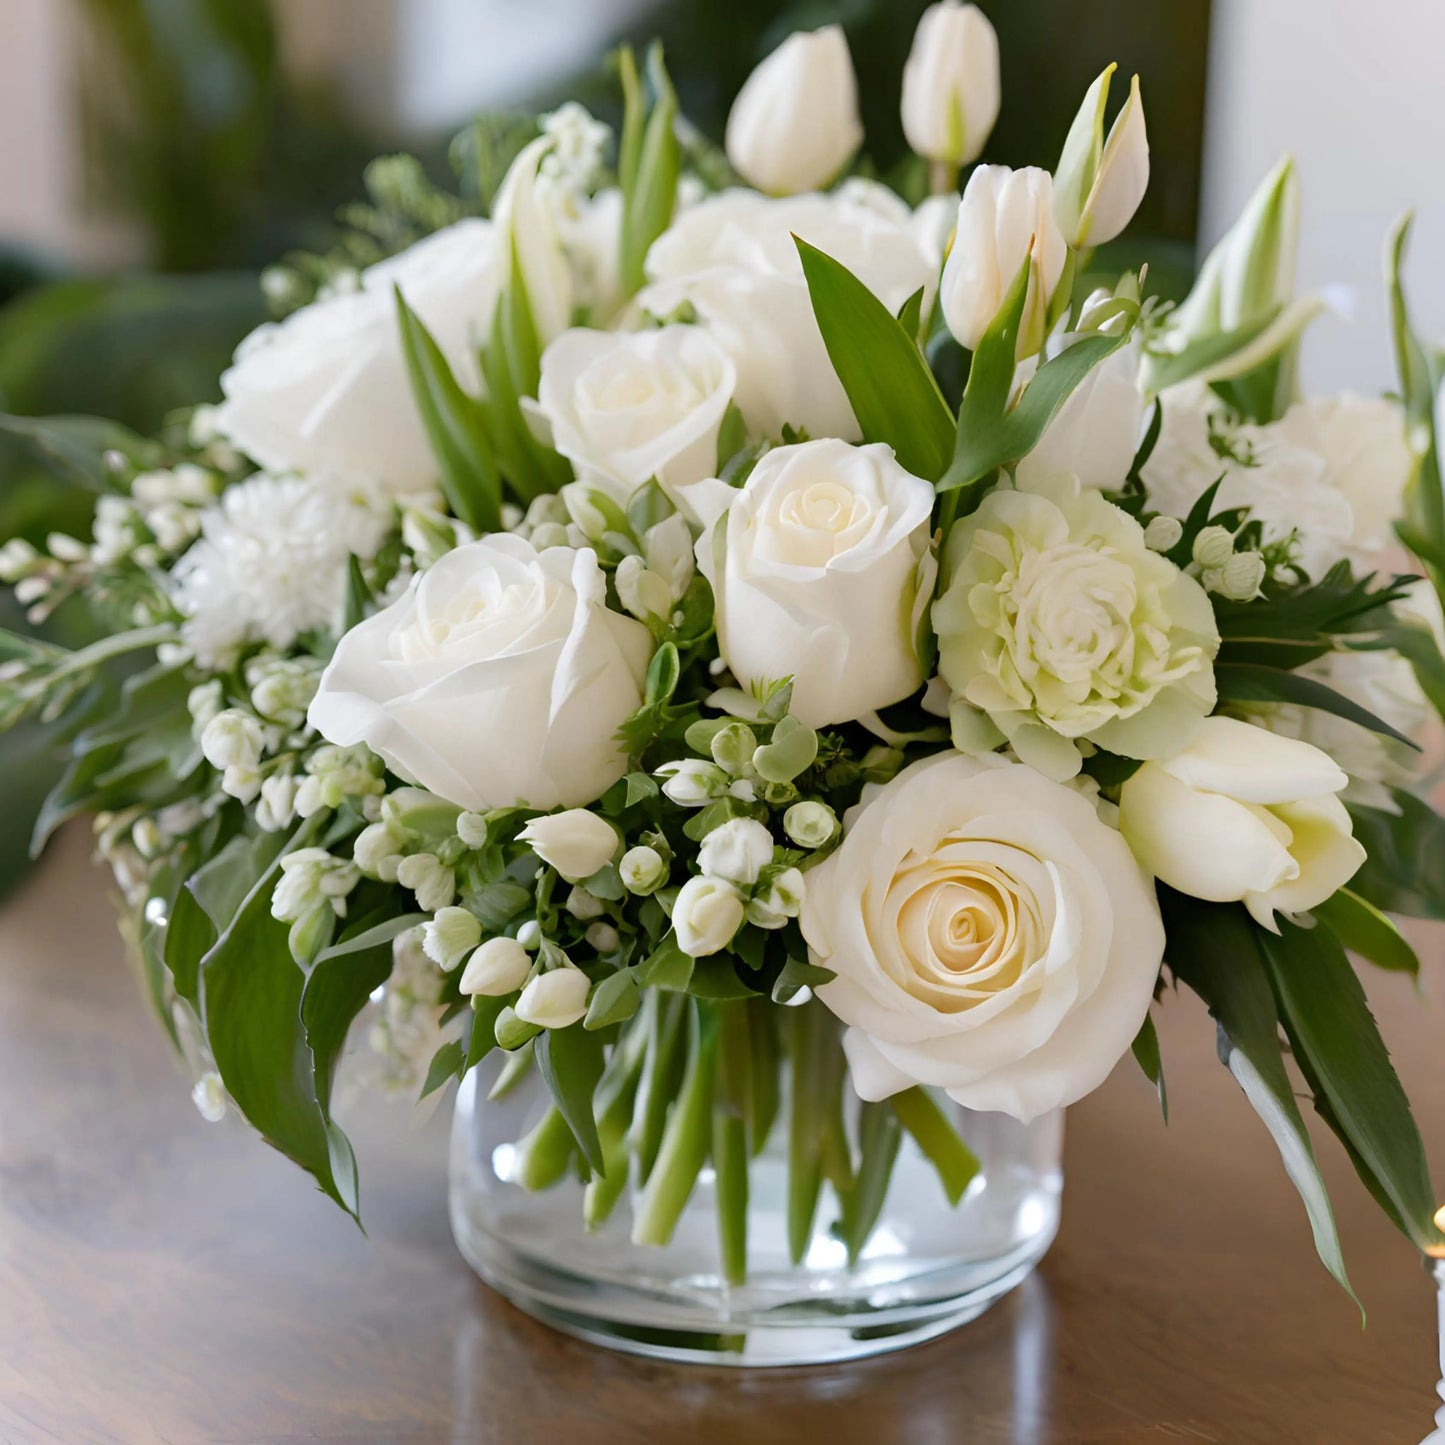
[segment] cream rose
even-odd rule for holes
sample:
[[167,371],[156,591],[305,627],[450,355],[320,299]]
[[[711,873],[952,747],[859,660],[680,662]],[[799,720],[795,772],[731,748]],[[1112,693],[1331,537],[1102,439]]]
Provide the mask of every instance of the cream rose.
[[315,302],[280,323],[264,325],[244,340],[220,382],[225,399],[216,416],[216,425],[231,443],[268,469],[336,479],[359,489],[397,495],[431,488],[437,465],[412,400],[397,321],[394,287],[427,326],[464,386],[474,390],[480,381],[475,353],[487,335],[502,279],[496,233],[488,221],[473,219],[459,222],[362,273],[358,289]]
[[715,474],[718,436],[738,378],[733,362],[713,337],[697,326],[672,325],[634,333],[612,333],[582,329],[567,330],[548,347],[542,357],[538,409],[550,427],[555,448],[573,463],[578,479],[624,499],[651,478],[669,492]]
[[592,551],[556,547],[539,554],[526,540],[500,533],[448,553],[417,579],[399,600],[343,635],[309,710],[309,722],[328,740],[345,746],[364,742],[401,776],[474,813],[519,803],[541,810],[588,805],[623,774],[627,763],[614,734],[640,703],[652,642],[645,626],[606,608],[605,578]]
[[916,763],[849,812],[840,849],[810,872],[800,921],[812,960],[837,974],[817,995],[849,1027],[844,1040],[855,1088],[864,1099],[879,1100],[917,1083],[942,1088],[961,1105],[1027,1120],[1078,1100],[1100,1084],[1136,1035],[1149,1008],[1161,961],[1164,934],[1152,887],[1124,842],[1081,793],[997,756],[974,759],[951,752]]
[[713,586],[720,653],[742,685],[793,677],[792,714],[810,728],[848,721],[909,696],[924,682],[917,641],[936,572],[929,544],[934,491],[929,483],[905,471],[884,444],[857,447],[827,439],[774,449],[763,456],[740,491],[714,480],[689,489],[685,496],[707,528],[697,546],[698,566]]
[[1260,925],[1277,930],[1274,912],[1301,913],[1325,901],[1357,871],[1366,853],[1352,835],[1350,816],[1336,795],[1349,782],[1344,771],[1316,747],[1227,717],[1210,717],[1187,748],[1165,761],[1145,764],[1122,787],[1119,826],[1140,862],[1162,881],[1182,893],[1214,902],[1241,901]]
[[652,247],[646,260],[650,284],[636,299],[640,309],[663,318],[688,305],[737,365],[736,403],[754,434],[777,438],[787,424],[812,434],[856,440],[862,437],[846,395],[833,370],[817,324],[795,244],[796,235],[846,266],[894,312],[920,287],[931,300],[938,274],[906,213],[890,215],[851,192],[774,199],[733,189],[687,209]]
[[1082,761],[1075,740],[1086,737],[1109,751],[1136,758],[1160,757],[1176,749],[1215,705],[1213,659],[1220,640],[1211,604],[1199,584],[1146,546],[1140,524],[1095,492],[1066,477],[1026,490],[996,490],[949,534],[946,588],[932,609],[942,676],[951,689],[955,742],[965,752],[989,752],[1006,739],[1028,764],[1060,779],[1076,774]]

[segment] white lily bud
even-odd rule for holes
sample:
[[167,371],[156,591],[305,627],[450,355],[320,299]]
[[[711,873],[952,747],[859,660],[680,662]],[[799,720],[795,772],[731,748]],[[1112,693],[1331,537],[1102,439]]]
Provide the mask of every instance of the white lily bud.
[[956,168],[977,160],[994,126],[1000,109],[1001,89],[998,42],[994,27],[976,5],[943,0],[927,9],[920,20],[903,73],[902,122],[909,145],[918,154],[931,161]]
[[1225,567],[1234,555],[1234,538],[1230,529],[1217,525],[1204,527],[1197,535],[1192,545],[1192,560],[1205,570]]
[[1153,517],[1144,529],[1144,540],[1147,547],[1151,550],[1162,553],[1170,551],[1183,537],[1183,525],[1179,519],[1166,514],[1160,514]]
[[419,908],[424,911],[435,912],[450,905],[455,897],[455,878],[452,870],[443,866],[434,854],[423,852],[405,857],[397,867],[397,881],[403,886],[413,891]]
[[684,885],[674,902],[672,920],[679,949],[689,957],[700,958],[714,954],[727,947],[745,920],[745,904],[736,887],[724,880],[696,875]]
[[1018,335],[1017,356],[1021,360],[1038,352],[1046,336],[1049,305],[1063,272],[1068,249],[1053,213],[1052,180],[1047,172],[1033,166],[1014,171],[1004,166],[981,165],[973,171],[959,206],[955,239],[944,268],[940,288],[940,300],[950,331],[961,344],[973,351],[996,316],[1026,259],[1030,264],[1025,303]]
[[515,1006],[516,1015],[525,1022],[544,1029],[562,1029],[570,1026],[585,1016],[591,985],[587,976],[575,967],[568,966],[553,970],[532,979],[523,990]]
[[1220,593],[1229,600],[1243,602],[1251,601],[1259,595],[1267,570],[1264,558],[1259,552],[1243,552],[1232,556],[1222,569]]
[[837,816],[832,808],[819,801],[805,800],[792,805],[784,815],[783,824],[786,835],[800,847],[811,850],[821,848],[833,839],[839,828]]
[[518,834],[519,841],[529,846],[538,857],[555,868],[565,880],[575,882],[588,878],[610,861],[618,846],[618,835],[609,823],[587,809],[573,809],[532,819]]
[[200,739],[202,750],[208,762],[215,768],[222,771],[233,768],[254,769],[259,763],[264,741],[263,729],[257,719],[236,709],[227,709],[214,716],[206,723]]
[[1055,214],[1069,245],[1076,249],[1100,245],[1116,237],[1132,218],[1146,190],[1149,178],[1149,147],[1138,77],[1132,77],[1129,96],[1105,139],[1104,117],[1112,76],[1117,67],[1111,63],[1090,88],[1068,134],[1054,178]]
[[626,610],[643,622],[650,616],[665,619],[671,613],[675,599],[665,579],[648,568],[640,556],[631,555],[622,559],[615,572],[615,582],[619,599]]
[[588,922],[602,917],[606,912],[605,906],[601,900],[581,886],[574,886],[570,891],[565,903],[566,910],[579,921]]
[[479,920],[467,909],[457,906],[441,908],[423,928],[422,947],[427,956],[445,971],[453,970],[480,943],[481,927]]
[[730,780],[728,774],[713,763],[695,759],[684,759],[667,763],[658,768],[655,775],[663,780],[662,791],[673,802],[684,807],[700,807],[728,791]]
[[518,940],[506,937],[495,937],[485,941],[473,952],[464,969],[459,984],[460,993],[470,996],[504,997],[514,993],[524,985],[531,971],[533,959],[526,949]]
[[863,131],[858,109],[857,85],[844,33],[838,24],[791,35],[752,72],[734,103],[726,125],[725,148],[731,164],[748,183],[772,195],[786,195],[823,188],[836,177],[862,143]]
[[544,135],[528,144],[515,158],[502,182],[493,207],[493,221],[510,269],[512,257],[520,270],[540,343],[544,347],[571,324],[574,302],[574,282],[553,209],[546,204],[538,184],[538,171],[554,142]]
[[657,850],[647,845],[638,845],[628,850],[623,856],[619,865],[619,873],[624,887],[631,893],[638,896],[648,896],[666,883],[669,873],[668,864]]
[[772,835],[763,824],[748,818],[733,818],[719,825],[703,838],[697,862],[705,875],[730,881],[744,887],[751,887],[757,880],[762,869],[772,861],[774,845]]
[[598,954],[607,954],[613,952],[620,947],[621,937],[616,927],[606,921],[598,921],[591,924],[586,931],[585,936],[587,942]]
[[800,913],[806,890],[804,876],[798,868],[788,868],[776,876],[765,891],[758,894],[747,905],[747,921],[758,927],[769,930],[781,928]]

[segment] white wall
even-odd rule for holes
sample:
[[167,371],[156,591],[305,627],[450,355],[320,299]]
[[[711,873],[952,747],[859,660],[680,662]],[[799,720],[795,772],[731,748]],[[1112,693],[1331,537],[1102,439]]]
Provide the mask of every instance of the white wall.
[[1304,382],[1311,389],[1383,390],[1394,383],[1380,271],[1383,241],[1395,218],[1412,206],[1417,213],[1407,280],[1418,327],[1427,338],[1445,338],[1445,0],[1214,0],[1201,239],[1209,245],[1225,230],[1261,177],[1287,151],[1297,158],[1303,196],[1300,290],[1343,285],[1353,293],[1354,323],[1327,316],[1315,323],[1304,344]]

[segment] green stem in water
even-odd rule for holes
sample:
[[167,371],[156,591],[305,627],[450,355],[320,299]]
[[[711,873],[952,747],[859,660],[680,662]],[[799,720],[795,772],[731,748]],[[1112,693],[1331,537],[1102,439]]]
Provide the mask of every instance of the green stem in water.
[[843,1200],[842,1235],[847,1246],[850,1266],[856,1263],[881,1214],[901,1141],[901,1126],[890,1103],[864,1103],[859,1118],[859,1164],[853,1187]]
[[811,1002],[790,1010],[792,1042],[787,1221],[790,1256],[794,1264],[800,1264],[809,1247],[822,1183],[821,1138],[820,1119],[822,1103],[821,1070],[820,1007]]
[[565,1176],[576,1147],[570,1128],[558,1109],[550,1107],[535,1127],[517,1144],[513,1178],[529,1191],[539,1191],[552,1186]]
[[638,1186],[644,1185],[650,1176],[660,1148],[669,1105],[676,1096],[686,1035],[682,1024],[688,1001],[685,995],[649,988],[644,993],[642,1020],[646,1033],[646,1055],[636,1095],[630,1142]]
[[752,1066],[748,1010],[745,1002],[717,1003],[717,1065],[712,1108],[712,1156],[716,1179],[716,1203],[721,1261],[725,1280],[734,1286],[744,1282],[747,1272],[747,1217],[749,1194],[747,1122]]
[[637,1244],[667,1245],[710,1151],[710,1122],[717,1037],[714,1020],[702,1020],[695,1002],[688,1000],[688,1061],[680,1095],[669,1114],[657,1158],[636,1209],[631,1240]]
[[921,1087],[915,1087],[892,1097],[889,1101],[898,1120],[937,1171],[950,1205],[957,1206],[969,1184],[981,1168],[980,1161],[957,1132],[951,1120],[929,1092]]
[[633,1115],[638,1079],[647,1050],[648,1032],[644,1021],[640,1020],[625,1032],[613,1049],[596,1097],[597,1121],[605,1174],[591,1177],[585,1188],[583,1201],[584,1221],[589,1232],[598,1229],[607,1220],[626,1186],[628,1174],[628,1133]]
[[748,1000],[746,1004],[752,1066],[749,1072],[748,1105],[748,1137],[751,1156],[756,1157],[761,1154],[770,1135],[780,1107],[780,1078],[782,1065],[776,1022],[777,1006],[764,996]]

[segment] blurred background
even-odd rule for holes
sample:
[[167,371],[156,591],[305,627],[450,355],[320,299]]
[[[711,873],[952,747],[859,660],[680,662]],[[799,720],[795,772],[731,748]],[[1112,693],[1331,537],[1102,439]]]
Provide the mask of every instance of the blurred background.
[[[362,169],[376,154],[413,152],[437,182],[449,183],[448,141],[471,116],[500,109],[539,110],[575,95],[608,120],[618,114],[607,54],[619,41],[661,38],[687,114],[706,135],[720,141],[728,107],[752,66],[789,31],[837,20],[846,28],[858,70],[870,153],[883,171],[906,153],[897,114],[900,71],[925,0],[338,0],[0,0],[0,412],[98,414],[148,432],[174,408],[217,396],[217,379],[236,342],[266,315],[259,272],[293,249],[327,250],[339,208],[363,199]],[[1110,59],[1141,75],[1153,154],[1152,191],[1108,263],[1151,266],[1151,290],[1182,295],[1196,263],[1282,152],[1296,153],[1306,207],[1300,286],[1331,287],[1340,314],[1319,323],[1306,344],[1307,385],[1380,391],[1392,381],[1378,262],[1385,229],[1410,204],[1420,210],[1411,280],[1425,334],[1445,332],[1445,232],[1445,182],[1436,148],[1445,5],[1406,0],[981,0],[1001,35],[1004,107],[986,159],[1052,165],[1086,86]],[[78,528],[90,501],[20,443],[0,437],[0,538]],[[48,740],[34,729],[3,741],[8,807],[44,791]],[[19,864],[20,829],[0,836],[0,881]],[[83,629],[84,619],[58,616],[57,628]]]

